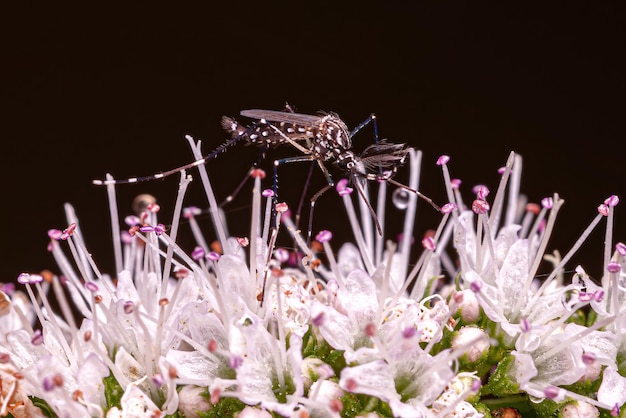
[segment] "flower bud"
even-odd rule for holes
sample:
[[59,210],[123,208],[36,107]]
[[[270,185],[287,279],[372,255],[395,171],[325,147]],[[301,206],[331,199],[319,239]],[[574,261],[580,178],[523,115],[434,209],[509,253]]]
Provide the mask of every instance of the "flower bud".
[[561,413],[563,418],[594,418],[599,416],[599,412],[596,407],[586,402],[582,401],[575,401],[564,406]]
[[469,289],[466,289],[458,293],[462,294],[462,300],[459,306],[458,310],[460,311],[461,317],[466,323],[474,323],[478,318],[480,311],[480,306],[476,296],[474,292]]
[[198,412],[204,412],[211,409],[211,405],[205,397],[201,395],[205,390],[205,388],[191,385],[184,385],[179,393],[179,411],[183,413],[185,417],[195,418],[199,418]]
[[467,326],[460,329],[452,342],[452,348],[456,349],[464,346],[468,347],[466,352],[467,360],[470,362],[475,362],[481,358],[481,356],[490,348],[489,338],[483,330],[479,328],[471,326]]

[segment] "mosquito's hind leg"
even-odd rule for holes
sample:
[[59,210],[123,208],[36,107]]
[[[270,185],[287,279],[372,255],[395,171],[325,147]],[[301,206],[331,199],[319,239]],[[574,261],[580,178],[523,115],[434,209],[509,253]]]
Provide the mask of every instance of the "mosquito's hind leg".
[[307,235],[307,246],[310,246],[311,242],[312,233],[313,221],[314,208],[317,200],[320,196],[334,186],[333,184],[328,184],[314,194],[310,201],[309,218],[308,222]]
[[234,200],[243,187],[248,181],[252,174],[258,169],[260,164],[265,160],[267,152],[268,145],[264,145],[255,162],[246,175],[232,193],[228,196],[222,202],[219,206],[222,207]]
[[312,176],[313,170],[315,165],[312,162],[309,167],[309,168],[304,186],[298,205],[295,215],[295,220],[294,218],[296,229],[299,228],[302,211],[304,204],[305,199],[310,183]]

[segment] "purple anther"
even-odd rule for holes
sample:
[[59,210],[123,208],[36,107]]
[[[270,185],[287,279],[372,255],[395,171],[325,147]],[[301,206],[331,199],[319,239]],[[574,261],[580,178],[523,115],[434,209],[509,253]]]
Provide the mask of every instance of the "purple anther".
[[191,206],[183,209],[183,217],[187,219],[193,218],[195,216],[200,214],[201,212],[200,208],[199,208],[195,206]]
[[159,236],[163,234],[167,230],[165,225],[161,224],[159,224],[155,226],[154,231],[157,236]]
[[39,345],[43,344],[43,336],[41,330],[35,330],[31,338],[31,343],[36,346],[41,346]]
[[440,155],[435,163],[439,166],[447,164],[450,160],[450,157],[447,155]]
[[163,375],[159,373],[154,375],[153,374],[152,381],[157,388],[160,388],[165,382]]
[[205,257],[206,253],[205,249],[197,245],[191,253],[191,256],[194,261],[198,261],[203,258]]
[[402,330],[402,337],[405,339],[409,339],[416,335],[417,331],[415,327],[411,326],[408,326]]
[[135,307],[135,303],[131,301],[125,301],[123,305],[123,309],[126,314],[132,314],[134,311]]
[[475,293],[479,293],[482,287],[482,285],[479,281],[475,281],[470,284],[470,290]]
[[472,206],[472,211],[477,214],[483,214],[487,213],[490,207],[490,206],[486,201],[479,199],[477,199],[473,201]]
[[430,236],[426,237],[422,240],[422,245],[426,250],[433,251],[437,248],[436,247],[434,239]]
[[20,284],[33,284],[40,283],[43,281],[43,277],[41,275],[25,273],[20,273],[22,274],[18,275],[17,282]]
[[619,197],[616,195],[612,195],[605,199],[603,203],[610,207],[612,207],[616,206],[619,202]]
[[320,242],[321,243],[329,242],[332,238],[332,232],[328,230],[321,230],[316,236],[316,240]]
[[0,291],[1,291],[8,295],[12,295],[14,293],[15,289],[15,284],[11,282],[12,283],[1,283],[0,286]]
[[554,202],[552,197],[546,197],[541,200],[541,204],[543,208],[547,209],[551,209],[553,206]]
[[42,384],[43,389],[47,392],[52,391],[55,387],[55,385],[53,379],[49,377],[44,377]]
[[595,292],[594,293],[594,299],[596,302],[600,302],[603,300],[605,293],[603,290],[599,290]]
[[353,191],[354,190],[350,187],[347,187],[338,192],[339,196],[343,196],[351,194]]
[[70,236],[73,234],[77,227],[76,223],[73,223],[69,225],[63,232],[64,235]]
[[312,322],[314,326],[319,327],[323,325],[325,321],[325,316],[323,312],[314,317],[312,321]]
[[146,209],[152,213],[158,213],[160,210],[160,205],[159,205],[156,203],[149,203],[151,204],[147,205]]
[[551,385],[547,387],[546,387],[544,391],[545,397],[548,399],[554,399],[558,397],[560,391],[559,388]]
[[481,389],[482,385],[482,384],[480,380],[474,380],[472,383],[471,388],[472,392],[477,392]]
[[485,200],[487,196],[488,196],[490,192],[489,188],[484,185],[478,185],[473,188],[473,192],[477,195],[477,198],[481,200]]
[[98,285],[94,282],[92,281],[87,281],[84,286],[87,290],[92,293],[96,293],[99,289]]
[[51,229],[49,230],[48,231],[48,237],[52,239],[57,241],[61,239],[63,233],[61,230],[55,229]]
[[276,212],[281,213],[283,213],[287,211],[288,210],[288,206],[286,203],[282,202],[276,204]]
[[138,216],[132,215],[128,215],[130,216],[126,216],[124,219],[125,224],[132,227],[137,225],[140,223],[140,219]]
[[621,265],[618,263],[614,261],[612,261],[607,264],[607,271],[611,273],[616,273],[620,272],[621,268]]
[[237,355],[233,355],[229,357],[228,362],[229,367],[235,370],[239,368],[243,363],[243,358]]
[[277,248],[274,252],[273,254],[275,259],[281,263],[283,263],[289,260],[289,251],[284,248]]
[[133,237],[132,236],[128,231],[121,231],[120,236],[121,242],[124,244],[131,244],[132,242]]
[[446,214],[450,213],[456,209],[457,207],[458,206],[454,203],[450,202],[445,204],[441,207],[441,213]]
[[584,352],[582,356],[582,360],[585,365],[593,365],[595,362],[596,361],[596,357],[595,353],[591,352]]
[[206,257],[208,260],[215,261],[219,260],[220,256],[220,254],[216,252],[212,251],[208,253],[207,253]]
[[256,177],[263,179],[267,176],[266,175],[265,171],[259,168],[254,168],[256,169],[251,170],[250,175],[253,178],[258,178]]
[[604,216],[608,216],[609,212],[609,206],[608,206],[604,204],[600,204],[597,209],[600,214]]
[[341,178],[336,184],[336,191],[339,193],[341,193],[341,191],[348,187],[348,180],[345,178]]

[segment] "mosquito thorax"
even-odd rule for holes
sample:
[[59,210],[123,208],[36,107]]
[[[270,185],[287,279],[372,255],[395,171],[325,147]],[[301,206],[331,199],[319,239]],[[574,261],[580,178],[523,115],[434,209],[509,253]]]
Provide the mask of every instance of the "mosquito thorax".
[[335,149],[337,148],[345,150],[350,149],[352,145],[351,141],[350,132],[345,123],[335,114],[328,114],[321,119],[319,131],[323,134],[324,138],[329,144],[328,148]]

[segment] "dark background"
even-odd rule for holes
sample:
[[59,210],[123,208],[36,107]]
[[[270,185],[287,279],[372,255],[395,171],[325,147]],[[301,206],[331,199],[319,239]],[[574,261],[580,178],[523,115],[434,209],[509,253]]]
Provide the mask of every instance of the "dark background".
[[[394,1],[327,3],[317,1],[286,4],[224,2],[202,9],[135,8],[3,10],[1,75],[1,130],[2,250],[0,254],[0,282],[13,281],[21,271],[57,270],[46,249],[48,228],[65,228],[63,202],[74,203],[87,243],[104,272],[113,270],[105,191],[90,183],[110,171],[116,178],[151,174],[192,161],[184,136],[190,134],[203,139],[207,152],[228,138],[220,129],[221,115],[237,116],[243,108],[281,109],[287,101],[304,114],[323,110],[336,112],[352,127],[375,111],[382,136],[396,142],[406,142],[424,151],[422,191],[439,202],[445,202],[440,170],[433,164],[440,154],[450,154],[452,175],[462,178],[468,201],[472,184],[486,183],[496,191],[497,171],[512,149],[525,157],[522,189],[534,202],[557,191],[565,200],[550,247],[561,249],[564,254],[595,215],[597,205],[610,194],[623,194],[626,187],[624,142],[624,12],[612,4],[563,3],[505,7],[464,2],[445,5]],[[240,146],[209,163],[209,171],[222,199],[235,188],[256,156],[254,149]],[[130,200],[141,191],[155,194],[163,208],[163,221],[173,205],[178,178],[118,188],[121,213],[130,213]],[[334,192],[321,199],[314,229],[335,229],[347,220]],[[603,230],[597,230],[574,261],[584,264],[594,276],[601,274]],[[295,205],[306,174],[305,166],[285,168],[280,196]],[[242,222],[230,226],[247,234],[246,197],[227,207],[233,220],[239,215]],[[425,205],[421,205],[417,233],[436,225],[438,217]],[[622,206],[617,207],[615,240],[626,240],[626,214]],[[193,183],[187,204],[205,205],[198,182]],[[360,150],[373,139],[368,132],[357,136],[355,147]],[[209,238],[213,236],[208,219],[204,224]],[[315,188],[324,183],[317,172]]]

